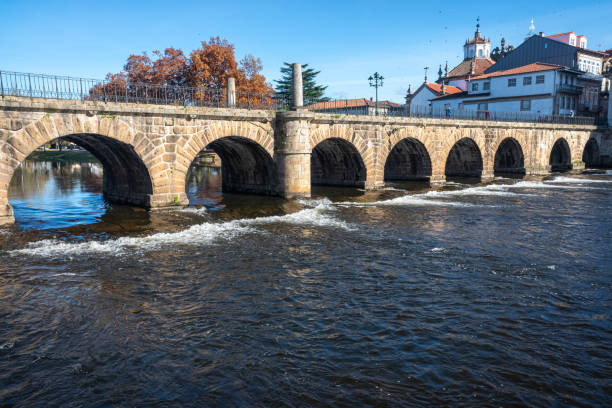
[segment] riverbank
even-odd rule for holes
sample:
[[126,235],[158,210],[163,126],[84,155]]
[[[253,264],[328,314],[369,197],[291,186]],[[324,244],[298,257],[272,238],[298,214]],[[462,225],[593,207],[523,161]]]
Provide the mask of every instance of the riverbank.
[[36,150],[27,157],[26,160],[37,161],[50,161],[59,162],[64,164],[69,163],[87,163],[91,162],[96,163],[100,163],[90,152],[83,150],[64,150],[60,151],[56,150],[48,150],[44,151],[40,150]]

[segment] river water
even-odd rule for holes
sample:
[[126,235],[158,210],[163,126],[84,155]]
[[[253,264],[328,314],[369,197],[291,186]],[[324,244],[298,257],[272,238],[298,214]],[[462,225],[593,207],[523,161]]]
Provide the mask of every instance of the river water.
[[219,170],[200,167],[189,176],[188,191],[193,208],[153,212],[106,204],[101,195],[101,168],[95,164],[64,165],[48,162],[26,162],[17,172],[9,189],[17,224],[0,229],[0,407],[47,406],[225,406],[344,406],[506,406],[610,406],[612,399],[612,172],[601,174],[567,173],[550,177],[515,180],[499,178],[488,184],[451,183],[443,189],[431,189],[419,184],[400,184],[375,193],[352,189],[315,188],[313,200],[286,201],[277,198],[221,194]]

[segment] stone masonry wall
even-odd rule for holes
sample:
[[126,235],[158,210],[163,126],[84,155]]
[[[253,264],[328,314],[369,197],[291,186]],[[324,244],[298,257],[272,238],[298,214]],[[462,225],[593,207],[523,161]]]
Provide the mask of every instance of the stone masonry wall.
[[[612,157],[612,136],[591,126],[495,122],[319,114],[301,110],[284,112],[110,103],[83,101],[68,101],[6,97],[0,100],[0,219],[10,223],[12,219],[7,194],[8,186],[15,168],[36,148],[58,137],[66,137],[89,150],[102,161],[107,179],[104,184],[105,193],[112,200],[153,208],[187,203],[185,184],[187,171],[197,154],[207,146],[215,147],[223,162],[224,183],[232,190],[294,197],[310,195],[312,151],[328,139],[343,140],[335,143],[317,166],[327,166],[344,180],[362,180],[367,189],[384,187],[385,165],[390,154],[399,143],[407,139],[419,146],[414,152],[427,155],[425,170],[432,184],[444,183],[447,159],[454,145],[462,139],[470,140],[477,148],[482,160],[481,178],[493,177],[495,153],[506,138],[513,138],[522,150],[527,174],[544,174],[550,171],[549,159],[553,145],[560,138],[567,140],[573,167],[582,167],[582,153],[589,138],[596,137],[602,153]],[[344,161],[356,170],[341,171],[337,160]],[[363,171],[365,166],[365,174],[351,175],[351,171]],[[320,168],[316,174],[324,174],[328,169]],[[394,168],[394,177],[398,177],[400,170]],[[391,164],[408,162],[394,159]]]

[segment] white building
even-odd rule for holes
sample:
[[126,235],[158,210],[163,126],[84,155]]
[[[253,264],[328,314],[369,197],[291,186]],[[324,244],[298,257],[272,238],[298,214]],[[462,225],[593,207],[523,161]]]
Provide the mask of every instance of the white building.
[[443,110],[449,108],[453,110],[475,110],[483,112],[516,112],[545,115],[569,115],[571,111],[576,112],[582,89],[576,85],[578,76],[582,73],[558,65],[539,63],[533,63],[521,67],[495,72],[474,77],[468,82],[468,91],[452,95],[439,96],[431,99],[433,110]]
[[[605,53],[591,50],[570,44],[573,37],[568,33],[546,37],[541,32],[540,35],[533,35],[498,62],[486,70],[487,74],[500,71],[505,71],[536,63],[556,64],[581,73],[575,85],[580,87],[582,91],[576,111],[579,116],[595,116],[600,115],[599,93],[602,87],[602,72]],[[582,44],[586,45],[586,37],[580,36],[575,36],[575,41],[584,40]]]
[[406,95],[406,103],[410,113],[413,115],[426,113],[431,106],[430,100],[435,97],[445,95],[456,94],[462,92],[460,88],[453,86],[442,84],[424,82],[414,93]]
[[372,99],[363,98],[353,99],[336,100],[324,102],[320,102],[306,106],[308,109],[314,112],[345,114],[380,115],[390,115],[402,113],[404,109],[403,105],[393,102],[387,100],[375,102]]

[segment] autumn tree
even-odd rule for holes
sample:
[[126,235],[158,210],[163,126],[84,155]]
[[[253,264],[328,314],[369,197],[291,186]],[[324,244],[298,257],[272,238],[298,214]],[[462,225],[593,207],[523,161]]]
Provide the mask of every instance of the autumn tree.
[[[270,95],[274,92],[272,87],[261,73],[262,69],[261,60],[249,54],[238,63],[235,58],[234,45],[226,40],[219,37],[211,37],[209,41],[202,41],[200,48],[193,50],[187,59],[182,50],[170,47],[165,49],[163,53],[159,51],[153,51],[153,58],[149,57],[146,52],[140,55],[130,55],[122,71],[118,74],[108,74],[105,83],[97,85],[89,91],[91,96],[97,96],[101,94],[108,95],[114,90],[125,94],[139,97],[138,91],[139,87],[133,84],[150,84],[174,86],[187,86],[202,89],[195,94],[196,99],[203,99],[205,95],[212,98],[218,98],[219,92],[225,88],[226,78],[235,77],[237,90]],[[164,88],[163,92],[166,97],[173,90]]]
[[234,55],[234,46],[225,39],[222,40],[218,37],[211,37],[210,42],[202,41],[201,43],[202,47],[191,52],[188,79],[189,85],[195,87],[203,87],[215,89],[224,89],[226,78],[230,76],[236,76],[238,72],[238,67]]
[[123,95],[126,93],[127,85],[127,75],[123,72],[116,74],[108,73],[104,81],[104,82],[97,84],[89,90],[89,98],[93,100],[104,100],[111,99],[119,95]]
[[186,75],[188,71],[188,62],[182,50],[170,47],[165,49],[163,53],[157,50],[153,52],[155,59],[151,59],[146,52],[141,55],[130,55],[124,68],[124,72],[127,78],[130,83],[143,83],[165,85],[184,85],[187,79]]
[[237,90],[255,93],[273,94],[274,91],[271,84],[267,83],[265,78],[261,73],[263,66],[260,59],[249,54],[240,61],[239,68],[239,74],[237,77]]
[[[329,101],[329,98],[324,96],[327,86],[318,85],[315,80],[315,78],[320,72],[308,67],[308,64],[302,64],[303,97],[305,105],[308,105],[319,102],[324,102]],[[288,100],[291,98],[293,87],[293,66],[285,61],[280,70],[282,75],[281,79],[273,81],[276,83],[275,89],[277,94],[281,95]]]

